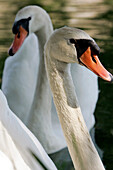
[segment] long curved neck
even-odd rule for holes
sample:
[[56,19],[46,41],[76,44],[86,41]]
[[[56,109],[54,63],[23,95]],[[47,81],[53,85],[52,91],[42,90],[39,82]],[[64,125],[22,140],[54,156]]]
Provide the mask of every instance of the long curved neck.
[[80,170],[92,170],[90,169],[97,170],[104,170],[103,164],[102,163],[94,146],[91,139],[84,121],[83,118],[81,111],[78,104],[76,95],[70,72],[70,69],[68,64],[59,62],[54,59],[50,59],[50,55],[46,56],[46,64],[48,75],[48,76],[53,94],[54,101],[63,131],[66,139],[69,151],[75,167],[75,169]]
[[[39,42],[39,50],[40,56],[37,57],[40,57],[39,71],[37,77],[37,82],[35,94],[33,102],[30,113],[29,115],[30,115],[28,122],[28,126],[33,132],[35,129],[35,127],[37,123],[38,116],[39,116],[42,114],[40,113],[44,114],[45,110],[47,113],[51,113],[50,112],[51,107],[47,107],[51,104],[51,95],[50,88],[48,82],[46,73],[45,69],[44,58],[44,46],[50,35],[52,34],[53,30],[52,24],[50,20],[47,19],[45,24],[44,25],[39,31],[35,32],[36,36],[37,35]],[[40,114],[40,115],[37,113],[37,109]]]

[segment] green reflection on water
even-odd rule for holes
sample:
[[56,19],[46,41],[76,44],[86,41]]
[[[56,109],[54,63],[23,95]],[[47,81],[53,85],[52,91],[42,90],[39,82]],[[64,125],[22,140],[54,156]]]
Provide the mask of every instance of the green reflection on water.
[[[110,84],[102,80],[99,80],[100,92],[99,98],[96,109],[95,113],[97,121],[96,126],[96,139],[97,143],[104,151],[103,159],[103,163],[105,164],[107,170],[112,170],[113,168],[113,92],[113,84]],[[99,16],[98,17],[99,20],[105,20],[106,22],[105,28],[103,25],[103,34],[107,34],[109,38],[105,39],[101,39],[98,41],[104,42],[102,46],[100,47],[105,50],[103,51],[105,52],[101,53],[100,58],[101,58],[103,63],[109,71],[113,74],[113,9],[110,8],[107,12],[104,13]],[[111,4],[113,5],[113,1],[108,1],[110,2],[106,4],[112,5]]]
[[[7,51],[13,39],[13,36],[11,32],[11,28],[16,14],[19,9],[27,5],[32,5],[30,4],[38,5],[45,9],[50,15],[55,29],[56,28],[66,25],[71,26],[78,27],[87,31],[96,41],[100,45],[101,51],[100,58],[103,64],[109,71],[113,73],[113,7],[112,9],[113,4],[113,0],[105,0],[104,2],[94,3],[84,3],[84,1],[81,3],[76,0],[75,1],[71,0],[70,1],[66,0],[31,0],[22,1],[18,0],[16,2],[13,0],[8,1],[0,1],[0,6],[6,7],[6,10],[4,7],[4,11],[1,11],[0,18],[0,33],[1,31],[0,38],[0,82],[1,84],[2,73],[4,62],[7,56],[8,56]],[[96,126],[95,124],[96,132],[96,141],[100,148],[104,150],[103,161],[105,166],[107,170],[113,170],[113,92],[113,84],[110,84],[104,81],[99,78],[99,83],[100,93],[99,98],[95,112],[96,120]]]

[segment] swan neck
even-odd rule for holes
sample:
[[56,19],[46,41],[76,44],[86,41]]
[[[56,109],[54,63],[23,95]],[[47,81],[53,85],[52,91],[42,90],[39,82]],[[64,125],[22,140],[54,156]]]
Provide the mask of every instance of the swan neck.
[[[52,24],[50,20],[47,24],[45,22],[45,24],[40,30],[36,32],[37,37],[38,35],[39,45],[39,50],[40,56],[39,54],[40,60],[39,69],[37,82],[36,93],[35,93],[36,95],[34,100],[36,100],[36,103],[39,103],[39,105],[36,104],[38,109],[42,107],[43,104],[44,106],[46,102],[47,103],[46,106],[48,106],[51,101],[51,95],[50,88],[48,82],[47,76],[45,68],[44,57],[44,46],[50,35],[52,34],[53,30]],[[38,99],[37,97],[38,95]],[[39,101],[41,102],[38,102]]]
[[[40,61],[38,74],[37,78],[37,82],[35,94],[32,105],[30,113],[30,116],[28,122],[28,127],[34,132],[37,125],[37,121],[40,119],[41,115],[46,118],[43,120],[50,122],[51,122],[51,115],[50,117],[51,111],[51,99],[52,101],[50,88],[49,86],[46,72],[45,68],[44,57],[44,46],[46,42],[50,35],[53,31],[52,23],[51,22],[47,24],[44,25],[46,26],[42,28],[38,31],[34,33],[37,35],[39,43],[39,53],[40,55],[38,56]],[[44,114],[46,110],[46,114],[44,116]]]
[[[71,108],[78,108],[79,106],[79,105],[75,91],[75,89],[71,75],[70,68],[71,65],[66,63],[60,62],[57,60],[53,60],[55,59],[51,60],[51,64],[52,68],[51,66],[52,71],[50,71],[51,82],[53,89],[52,88],[53,94],[53,95],[56,99],[54,100],[60,100],[60,101],[65,107],[69,106]],[[53,80],[54,78],[54,82]],[[49,67],[50,69],[50,66]]]
[[53,32],[53,28],[52,24],[50,20],[48,21],[47,19],[46,23],[47,21],[47,25],[45,22],[44,26],[41,27],[41,29],[36,31],[35,33],[38,38],[39,42],[40,57],[40,58],[43,57],[44,59],[43,55],[44,57],[44,46],[46,42],[52,33]]
[[53,58],[49,56],[49,51],[46,55],[46,65],[48,76],[48,77],[53,95],[54,101],[58,115],[63,131],[72,160],[74,164],[75,169],[82,170],[86,170],[90,169],[97,170],[104,170],[104,167],[93,144],[86,126],[79,106],[76,95],[73,83],[70,72],[70,68],[69,64],[64,63],[57,61]]

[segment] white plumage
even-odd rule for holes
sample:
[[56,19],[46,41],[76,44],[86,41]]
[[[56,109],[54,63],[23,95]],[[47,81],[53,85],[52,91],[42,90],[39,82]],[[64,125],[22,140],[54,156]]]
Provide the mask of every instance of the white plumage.
[[10,160],[9,159],[4,153],[0,151],[0,169],[3,170],[14,170],[13,166]]
[[8,57],[5,62],[5,67],[3,72],[2,85],[2,89],[6,96],[10,107],[15,114],[18,115],[21,120],[26,124],[28,118],[34,95],[36,86],[38,70],[39,62],[39,55],[38,40],[34,33],[27,37],[23,44],[23,45],[19,51],[13,56]]
[[[36,138],[26,127],[16,115],[10,110],[5,97],[2,91],[0,89],[0,151],[4,153],[9,159],[11,161],[9,161],[0,153],[0,155],[4,160],[8,161],[11,168],[18,170],[40,170],[44,169],[40,163],[35,159],[33,155],[35,155],[46,168],[51,170],[55,169],[56,170],[56,167],[48,156],[38,140]],[[3,166],[3,165],[4,164],[0,163],[0,166]],[[4,165],[5,168],[7,166],[5,165]]]
[[[52,104],[52,110],[51,107],[51,100],[52,102],[51,92],[49,86],[45,69],[43,52],[45,43],[53,31],[52,23],[48,15],[42,8],[35,6],[29,6],[24,8],[17,13],[15,21],[18,21],[22,19],[30,17],[32,18],[29,24],[29,35],[22,46],[16,54],[12,57],[10,57],[6,60],[4,69],[3,74],[2,89],[6,96],[10,107],[14,112],[29,128],[35,135],[39,140],[47,152],[48,153],[53,153],[67,146],[62,132],[62,131],[54,105]],[[85,121],[89,131],[94,126],[95,120],[93,113],[95,108],[98,97],[98,86],[97,77],[92,73],[84,68],[75,64],[73,64],[72,69],[72,75],[75,86],[77,93],[77,95]],[[35,38],[28,38],[33,31],[38,38],[39,46]],[[35,84],[37,80],[37,85]]]

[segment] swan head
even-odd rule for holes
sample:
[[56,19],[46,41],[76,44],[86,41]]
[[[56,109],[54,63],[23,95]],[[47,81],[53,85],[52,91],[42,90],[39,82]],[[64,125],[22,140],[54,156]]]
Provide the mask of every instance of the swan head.
[[113,77],[111,73],[110,73],[105,69],[101,63],[98,58],[99,52],[100,54],[100,49],[94,40],[85,32],[79,29],[67,27],[63,27],[63,28],[58,29],[51,35],[49,40],[48,41],[45,46],[45,52],[47,55],[49,51],[49,57],[53,58],[62,62],[69,63],[73,63],[75,62],[81,65],[86,67],[92,71],[97,75],[107,81],[113,81]]
[[42,29],[43,26],[44,28],[44,24],[48,22],[47,21],[50,23],[51,21],[49,16],[45,10],[37,6],[29,6],[25,7],[18,11],[18,12],[15,19],[12,29],[13,34],[15,34],[15,37],[13,42],[9,50],[9,55],[11,56],[15,54],[19,49],[22,45],[24,41],[29,34],[34,33]]

